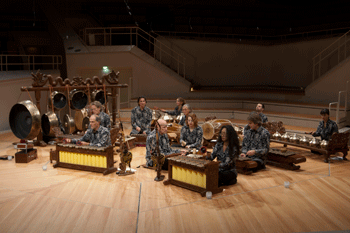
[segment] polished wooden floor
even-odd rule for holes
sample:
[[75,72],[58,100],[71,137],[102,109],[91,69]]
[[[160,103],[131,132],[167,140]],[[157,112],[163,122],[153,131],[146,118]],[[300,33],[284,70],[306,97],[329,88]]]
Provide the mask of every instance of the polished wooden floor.
[[[19,164],[14,161],[0,160],[0,232],[199,232],[301,232],[350,230],[350,162],[333,159],[329,164],[323,162],[323,158],[301,149],[289,148],[307,156],[307,161],[302,163],[300,171],[290,171],[270,166],[266,170],[250,175],[239,175],[237,185],[224,187],[224,192],[214,195],[212,199],[203,198],[197,193],[171,185],[167,186],[153,180],[156,175],[155,171],[136,167],[144,163],[145,147],[132,148],[133,157],[132,167],[137,170],[136,174],[120,178],[115,173],[104,176],[102,174],[61,168],[53,168],[50,163],[46,172],[41,167],[49,161],[49,150],[55,146],[48,146],[43,148],[38,148],[38,159],[26,164]],[[11,143],[19,141],[11,132],[0,134],[0,155],[14,155],[16,151]],[[290,188],[284,188],[284,181],[290,181]],[[115,155],[115,160],[119,160],[119,156]]]

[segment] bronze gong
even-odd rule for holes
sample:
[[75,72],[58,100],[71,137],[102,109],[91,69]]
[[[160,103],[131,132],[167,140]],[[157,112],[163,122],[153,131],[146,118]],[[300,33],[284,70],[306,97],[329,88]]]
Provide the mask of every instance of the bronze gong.
[[91,95],[92,98],[90,99],[93,101],[99,101],[102,105],[105,104],[105,100],[104,93],[105,95],[104,91],[100,90],[94,90]]
[[20,139],[24,139],[31,140],[38,136],[40,130],[40,126],[41,122],[40,113],[37,107],[29,100],[25,100],[14,105],[11,109],[9,117],[9,121],[11,129],[15,136]]
[[64,117],[63,124],[64,130],[65,128],[65,133],[68,134],[72,134],[75,130],[76,127],[75,126],[74,119],[67,114]]
[[53,103],[54,108],[59,109],[61,109],[65,107],[67,103],[67,101],[66,96],[62,93],[57,91],[53,91],[55,92],[52,92],[48,100],[48,104],[51,109]]
[[75,112],[74,120],[76,128],[81,131],[86,131],[88,129],[89,125],[89,118],[87,110],[85,108],[80,110],[79,110]]
[[51,136],[55,136],[54,130],[54,127],[59,127],[58,117],[57,116],[54,112],[50,111],[42,115],[41,120],[41,127],[44,135]]
[[87,105],[88,101],[88,97],[85,92],[84,92],[80,90],[75,89],[71,91],[70,92],[70,106],[72,109],[76,109],[78,110],[82,109]]

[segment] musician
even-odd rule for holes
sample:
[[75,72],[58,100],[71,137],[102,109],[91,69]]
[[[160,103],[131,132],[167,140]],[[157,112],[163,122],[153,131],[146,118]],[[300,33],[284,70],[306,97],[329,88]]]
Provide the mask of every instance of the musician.
[[71,142],[76,144],[79,140],[80,141],[82,145],[88,145],[92,146],[103,147],[110,146],[111,142],[110,133],[108,129],[100,125],[101,121],[101,118],[97,115],[93,114],[90,118],[90,124],[91,128],[87,130],[84,136],[79,139],[64,139],[69,143]]
[[183,147],[190,148],[195,148],[200,149],[202,144],[203,135],[203,131],[202,127],[198,126],[198,120],[195,114],[194,113],[190,113],[187,118],[186,121],[186,125],[185,125],[181,128],[180,141],[180,142]]
[[320,136],[322,140],[326,140],[329,141],[333,133],[338,133],[338,128],[337,123],[329,119],[329,110],[327,109],[322,109],[320,113],[322,120],[317,128],[316,132],[310,132],[310,135],[311,133],[313,137]]
[[[157,127],[159,134],[158,138],[159,146],[160,153],[166,156],[172,154],[176,153],[180,153],[185,154],[184,150],[182,153],[180,150],[175,150],[171,148],[169,143],[169,139],[167,135],[167,122],[164,120],[160,119],[156,122],[158,122]],[[148,136],[146,142],[146,165],[151,167],[153,166],[153,162],[151,158],[152,154],[156,153],[157,147],[157,143],[156,139],[157,135],[157,131],[155,128]],[[167,159],[165,159],[165,162],[162,168],[164,170],[168,170]]]
[[[265,108],[264,104],[260,103],[258,103],[256,107],[256,111],[259,115],[261,119],[262,124],[267,123],[268,121],[268,120],[267,116],[263,114],[263,112]],[[249,125],[247,124],[244,128],[244,132],[248,130],[249,130]]]
[[253,111],[248,117],[248,124],[250,129],[246,131],[243,140],[241,157],[247,157],[258,163],[256,171],[265,168],[267,156],[269,150],[270,138],[270,134],[265,128],[261,126],[261,118],[259,114]]
[[132,129],[131,134],[149,134],[150,132],[151,123],[152,119],[152,113],[151,109],[146,106],[147,101],[145,97],[143,96],[142,96],[138,98],[138,106],[137,106],[132,110],[131,115],[131,119]]
[[154,109],[159,110],[173,116],[179,116],[182,112],[182,108],[184,104],[185,106],[185,101],[182,97],[178,97],[176,100],[176,105],[177,105],[173,111],[168,111],[164,109],[159,109],[159,108],[155,106]]
[[187,119],[188,114],[192,113],[192,109],[190,105],[189,104],[185,104],[184,106],[183,104],[182,111],[184,114],[184,115],[181,119],[179,123],[179,125],[180,125],[184,126],[186,122],[186,117]]
[[[90,104],[90,109],[92,112],[92,114],[98,115],[100,117],[101,121],[101,126],[106,127],[109,131],[111,128],[111,123],[110,116],[106,113],[103,110],[103,106],[99,101],[95,101]],[[90,126],[89,127],[90,129]]]
[[211,157],[207,156],[207,159],[212,160],[216,159],[220,162],[219,167],[219,186],[226,185],[231,185],[237,183],[237,173],[235,164],[236,158],[240,153],[238,136],[234,128],[230,125],[224,125],[220,130],[218,140],[216,144],[213,149],[213,151],[210,156]]

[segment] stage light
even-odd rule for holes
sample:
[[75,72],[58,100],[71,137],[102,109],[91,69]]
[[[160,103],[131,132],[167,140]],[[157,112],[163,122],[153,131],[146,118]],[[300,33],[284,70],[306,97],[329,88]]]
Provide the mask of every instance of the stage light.
[[109,70],[108,66],[103,66],[103,73],[108,73],[109,71]]

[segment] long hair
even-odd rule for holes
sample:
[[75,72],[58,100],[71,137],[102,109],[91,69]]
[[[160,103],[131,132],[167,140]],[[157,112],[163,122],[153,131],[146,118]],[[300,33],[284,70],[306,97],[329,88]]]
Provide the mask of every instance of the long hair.
[[182,103],[181,106],[181,107],[186,104],[185,99],[181,97],[179,97],[176,99]]
[[221,137],[221,133],[224,128],[226,129],[226,137],[228,138],[229,144],[229,155],[233,155],[234,157],[234,148],[236,148],[236,152],[237,152],[236,156],[237,158],[240,153],[238,136],[236,132],[232,126],[230,125],[224,125],[220,130],[219,136],[218,138],[218,142],[223,142]]
[[188,116],[185,121],[187,126],[189,126],[188,122],[188,118],[191,117],[193,122],[194,122],[194,127],[196,128],[198,125],[198,119],[196,115],[197,114],[191,113],[189,113]]

